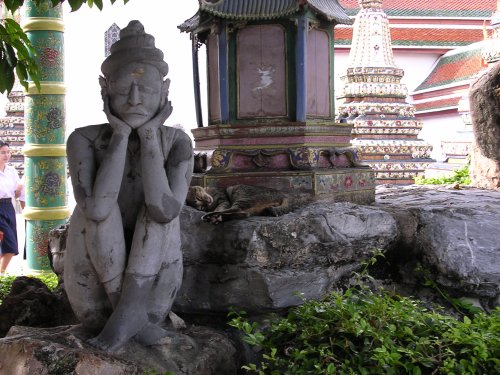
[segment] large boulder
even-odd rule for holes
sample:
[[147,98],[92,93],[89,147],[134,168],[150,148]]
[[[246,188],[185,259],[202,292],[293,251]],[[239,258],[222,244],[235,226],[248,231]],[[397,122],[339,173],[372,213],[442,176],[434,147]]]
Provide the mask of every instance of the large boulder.
[[471,177],[475,186],[493,188],[500,188],[500,75],[500,64],[496,63],[472,83],[469,93],[471,118],[473,127],[476,146],[474,146],[471,167]]
[[378,249],[387,248],[398,235],[396,222],[390,214],[373,207],[323,200],[280,217],[253,217],[245,220],[229,221],[215,226],[200,220],[203,213],[186,206],[181,215],[182,245],[184,256],[184,272],[183,283],[174,306],[176,311],[193,313],[226,312],[232,307],[252,312],[259,312],[281,309],[300,304],[303,299],[319,298],[339,285],[340,279],[347,277]]
[[460,296],[469,296],[495,301],[500,294],[500,192],[496,191],[467,188],[459,190],[444,187],[418,186],[401,187],[379,186],[377,192],[375,206],[386,210],[398,218],[399,236],[395,250],[406,249],[406,261],[419,261],[438,284]]

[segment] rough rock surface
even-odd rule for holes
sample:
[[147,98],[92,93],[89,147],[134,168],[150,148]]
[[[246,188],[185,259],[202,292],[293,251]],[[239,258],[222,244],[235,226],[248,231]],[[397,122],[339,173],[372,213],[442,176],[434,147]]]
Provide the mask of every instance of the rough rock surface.
[[[489,181],[488,188],[500,188],[500,94],[500,64],[496,63],[475,81],[471,85],[469,93],[471,116],[475,139],[477,146],[473,151],[475,158],[471,165],[473,184],[477,186],[485,187],[485,181]],[[483,157],[491,160],[486,164],[491,164],[487,169],[481,168],[485,163],[480,161]],[[481,177],[477,182],[475,176]],[[475,170],[479,168],[481,173]]]
[[343,202],[319,201],[281,217],[254,217],[244,220],[229,221],[215,226],[201,220],[202,212],[186,206],[181,215],[181,227],[190,229],[183,231],[184,274],[182,286],[175,303],[174,310],[182,312],[227,312],[232,306],[251,312],[280,309],[300,304],[303,298],[318,298],[334,288],[340,279],[349,275],[378,248],[387,248],[397,237],[396,221],[390,214],[375,207],[363,206]]
[[472,183],[475,187],[490,189],[496,189],[500,190],[500,164],[495,161],[484,156],[475,142],[473,142],[472,147],[471,155],[470,176]]
[[62,289],[52,293],[43,282],[36,278],[26,277],[22,276],[15,279],[10,292],[4,299],[0,307],[0,337],[6,336],[5,335],[12,325],[24,325],[34,327],[51,327],[55,325],[68,324],[73,324],[77,322]]
[[398,224],[399,236],[394,249],[408,252],[404,256],[408,260],[419,260],[434,277],[438,284],[456,291],[458,295],[470,296],[495,300],[500,294],[500,192],[492,190],[484,190],[466,187],[459,190],[451,188],[413,185],[408,187],[379,186],[377,190],[375,206],[393,214]]
[[131,341],[118,353],[110,354],[94,349],[78,338],[70,330],[70,326],[43,329],[14,326],[6,337],[0,340],[0,374],[28,375],[37,374],[112,375],[141,375],[145,373],[155,373],[162,374],[168,371],[174,374],[208,375],[237,374],[236,364],[233,356],[236,350],[227,338],[213,330],[201,327],[192,327],[159,345],[144,347]]

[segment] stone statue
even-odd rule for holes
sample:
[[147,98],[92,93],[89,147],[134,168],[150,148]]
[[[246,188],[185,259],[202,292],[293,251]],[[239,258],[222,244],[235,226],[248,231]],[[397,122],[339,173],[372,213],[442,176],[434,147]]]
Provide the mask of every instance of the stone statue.
[[170,333],[162,326],[181,284],[183,270],[180,239],[179,217],[190,183],[193,166],[193,152],[190,138],[183,131],[163,125],[173,109],[167,95],[171,80],[163,78],[168,74],[168,65],[163,59],[163,53],[155,47],[153,36],[145,33],[143,26],[139,21],[132,21],[120,33],[120,38],[111,48],[111,53],[101,65],[103,76],[99,78],[104,108],[109,124],[94,125],[76,129],[69,137],[67,147],[69,168],[77,205],[71,218],[64,264],[64,284],[71,305],[81,324],[80,328],[90,337],[89,343],[105,351],[116,351],[132,338],[145,345],[155,344]]

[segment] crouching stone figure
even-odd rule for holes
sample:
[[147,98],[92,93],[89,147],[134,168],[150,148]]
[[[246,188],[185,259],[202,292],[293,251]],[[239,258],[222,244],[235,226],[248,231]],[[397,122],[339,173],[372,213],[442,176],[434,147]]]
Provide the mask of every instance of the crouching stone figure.
[[101,65],[103,76],[99,78],[104,108],[109,123],[79,128],[70,135],[67,146],[69,167],[77,205],[71,218],[64,267],[64,283],[70,303],[81,324],[80,328],[91,337],[89,343],[103,350],[116,351],[132,338],[146,345],[154,344],[169,333],[162,326],[181,284],[183,268],[180,247],[179,215],[187,193],[193,167],[193,152],[190,138],[180,130],[162,125],[173,109],[168,98],[169,79],[164,79],[169,69],[161,51],[155,47],[154,38],[145,32],[141,22],[133,21],[120,32],[120,39],[111,48],[111,53]]

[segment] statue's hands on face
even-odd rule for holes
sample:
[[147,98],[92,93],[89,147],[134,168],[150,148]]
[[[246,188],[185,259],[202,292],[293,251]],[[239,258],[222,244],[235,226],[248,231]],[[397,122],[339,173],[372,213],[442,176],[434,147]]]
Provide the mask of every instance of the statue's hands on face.
[[113,131],[124,134],[128,136],[133,128],[113,114],[110,108],[110,100],[109,95],[105,94],[103,97],[103,101],[104,105],[103,110],[108,120],[110,125],[113,129]]
[[[120,66],[109,78],[101,80],[102,94],[105,105],[105,111],[108,119],[116,124],[111,126],[122,126],[118,121],[127,125],[132,129],[138,129],[145,126],[147,128],[159,128],[170,114],[172,110],[170,102],[167,99],[170,80],[164,81],[157,67],[149,64],[133,62]],[[108,106],[106,109],[106,98],[108,98]]]
[[138,134],[141,139],[145,138],[149,140],[159,127],[163,125],[166,120],[170,115],[173,109],[170,101],[167,100],[163,105],[155,116],[147,122],[138,128],[137,129]]

